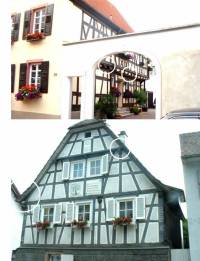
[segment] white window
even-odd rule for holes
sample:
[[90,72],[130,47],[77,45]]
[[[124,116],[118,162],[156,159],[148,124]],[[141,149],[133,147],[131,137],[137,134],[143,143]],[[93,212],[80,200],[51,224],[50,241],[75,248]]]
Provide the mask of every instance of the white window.
[[133,218],[133,200],[128,200],[124,201],[119,201],[119,217],[129,217]]
[[36,10],[34,13],[33,24],[33,33],[36,32],[44,33],[45,26],[45,22],[46,12],[45,8],[41,8],[43,9]]
[[45,206],[47,207],[43,207],[43,215],[42,220],[43,222],[47,221],[51,223],[52,221],[53,223],[54,215],[54,207],[52,206]]
[[78,178],[82,178],[83,176],[84,170],[84,166],[83,162],[77,162],[73,163],[73,177],[74,179]]
[[78,211],[78,215],[77,220],[80,221],[89,221],[90,219],[90,204],[79,204],[77,205]]
[[41,63],[36,63],[38,64],[30,64],[30,70],[29,79],[29,83],[30,85],[33,84],[37,86],[37,88],[40,88],[41,82]]
[[95,160],[91,160],[90,163],[90,176],[94,176],[102,174],[101,173],[101,160],[99,159]]

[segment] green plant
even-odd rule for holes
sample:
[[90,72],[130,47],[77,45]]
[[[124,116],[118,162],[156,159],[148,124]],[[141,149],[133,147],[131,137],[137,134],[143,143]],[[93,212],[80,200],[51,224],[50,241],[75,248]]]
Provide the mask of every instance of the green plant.
[[146,104],[147,100],[147,93],[142,89],[140,90],[135,90],[133,96],[136,100],[138,104],[142,105]]
[[136,114],[136,115],[140,113],[141,110],[137,107],[132,107],[131,109],[130,107],[130,112]]
[[102,115],[106,115],[108,119],[110,119],[114,118],[117,108],[116,101],[115,97],[114,97],[110,94],[102,96],[98,103],[95,106],[95,110],[99,110],[101,114]]

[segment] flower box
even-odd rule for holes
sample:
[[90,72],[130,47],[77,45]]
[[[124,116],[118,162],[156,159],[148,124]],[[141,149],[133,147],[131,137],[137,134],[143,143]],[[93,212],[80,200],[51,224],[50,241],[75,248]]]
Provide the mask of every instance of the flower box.
[[36,33],[30,33],[26,35],[26,40],[29,41],[36,41],[41,40],[45,38],[45,35],[44,34],[39,32],[34,32]]
[[80,221],[74,220],[71,224],[73,225],[71,226],[79,229],[82,229],[88,227],[89,227],[88,224],[88,222],[86,221]]
[[130,217],[117,217],[119,218],[115,218],[112,222],[114,226],[120,225],[121,226],[126,226],[131,224],[132,222],[132,218]]
[[26,99],[31,100],[36,98],[40,98],[41,96],[39,89],[35,86],[37,85],[31,84],[33,85],[29,85],[23,86],[20,88],[18,93],[14,95],[17,101],[22,101]]
[[37,222],[35,225],[35,227],[39,230],[44,230],[49,229],[53,227],[52,225],[53,224],[48,221],[43,221],[45,222]]

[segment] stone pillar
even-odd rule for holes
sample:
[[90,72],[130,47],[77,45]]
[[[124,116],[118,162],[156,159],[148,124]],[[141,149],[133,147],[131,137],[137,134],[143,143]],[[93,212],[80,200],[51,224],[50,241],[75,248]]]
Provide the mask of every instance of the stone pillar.
[[121,96],[118,97],[118,108],[122,108],[123,106],[123,84],[124,86],[123,82],[124,84],[123,80],[119,79],[118,80],[118,88],[121,93]]
[[61,84],[61,116],[62,120],[65,119],[63,120],[71,119],[71,115],[72,97],[72,78],[70,77],[64,77]]
[[94,117],[94,106],[95,86],[95,82],[93,70],[91,70],[87,72],[86,71],[85,75],[80,78],[80,82],[82,94],[81,99],[81,120],[88,119],[93,119]]

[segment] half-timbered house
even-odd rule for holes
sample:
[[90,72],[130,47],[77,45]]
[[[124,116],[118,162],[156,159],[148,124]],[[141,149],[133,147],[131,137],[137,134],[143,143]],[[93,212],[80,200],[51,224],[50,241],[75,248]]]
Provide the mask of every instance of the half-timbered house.
[[183,216],[178,202],[184,199],[184,194],[182,190],[165,185],[155,178],[129,150],[125,143],[126,134],[123,130],[117,137],[103,120],[85,120],[70,127],[68,132],[48,161],[31,186],[21,195],[20,202],[27,207],[24,217],[21,240],[21,246],[15,251],[16,261],[32,260],[37,261],[78,261],[117,260],[129,260],[166,261],[170,260],[170,248],[179,248],[181,244],[180,220]]
[[[37,113],[38,117],[59,118],[61,113],[60,110],[61,83],[62,65],[62,45],[63,41],[72,42],[112,36],[119,34],[133,32],[131,27],[127,23],[115,7],[108,0],[61,0],[57,1],[53,0],[45,1],[46,0],[20,1],[16,0],[12,2],[12,13],[11,17],[12,23],[11,39],[12,49],[11,82],[12,104],[12,110],[16,118],[22,111],[24,116],[32,117]],[[30,84],[36,86],[36,91],[39,91],[41,95],[28,95]],[[76,99],[78,99],[79,88],[77,84],[72,91],[76,93]],[[24,88],[23,95],[19,93],[17,97],[15,96],[19,91],[20,88]]]

